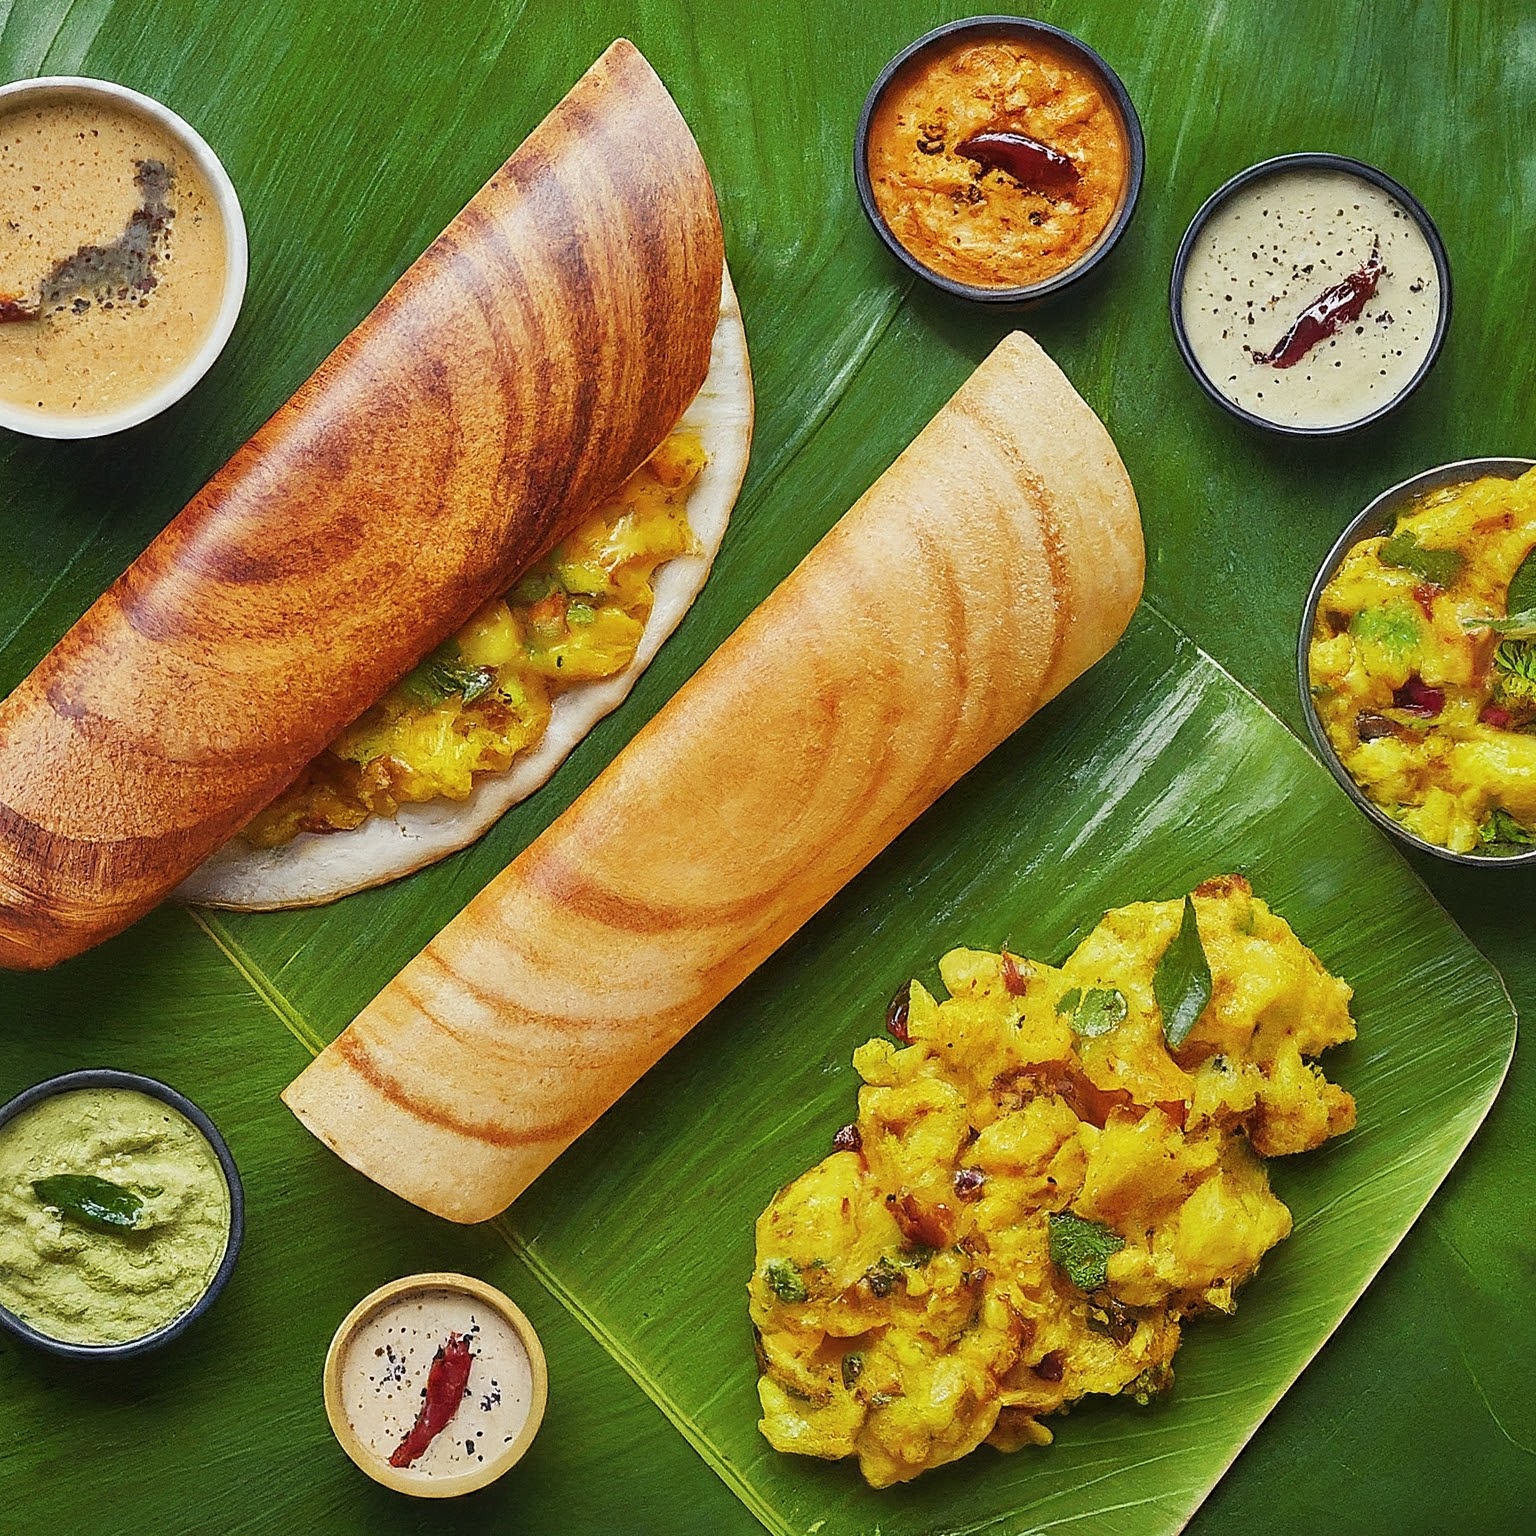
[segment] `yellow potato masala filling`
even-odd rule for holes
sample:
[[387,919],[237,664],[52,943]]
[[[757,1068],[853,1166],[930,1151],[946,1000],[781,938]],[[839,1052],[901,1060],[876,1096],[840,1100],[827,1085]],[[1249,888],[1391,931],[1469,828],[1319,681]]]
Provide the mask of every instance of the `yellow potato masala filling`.
[[1375,804],[1415,836],[1457,852],[1508,857],[1536,846],[1536,469],[1513,481],[1491,477],[1431,492],[1399,517],[1390,535],[1363,540],[1350,550],[1319,600],[1309,651],[1310,689],[1320,721],[1344,768]]
[[1349,989],[1239,877],[1221,877],[1178,900],[1139,903],[1111,911],[1061,966],[960,948],[941,959],[942,1002],[914,981],[892,1004],[884,1037],[857,1049],[858,1117],[835,1135],[833,1153],[778,1193],[758,1221],[749,1311],[759,1339],[761,1430],[776,1449],[829,1458],[856,1456],[869,1484],[886,1487],[963,1456],[985,1441],[1005,1452],[1052,1441],[1043,1419],[1090,1393],[1130,1396],[1141,1404],[1167,1389],[1184,1318],[1234,1309],[1236,1291],[1291,1228],[1289,1209],[1271,1192],[1263,1157],[1307,1151],[1354,1125],[1355,1101],[1313,1064],[1318,1052],[1354,1037]]
[[631,664],[654,604],[653,577],[660,564],[698,549],[685,512],[688,495],[708,458],[697,435],[682,430],[671,435],[613,498],[529,571],[506,597],[493,601],[329,745],[284,793],[250,822],[241,835],[257,848],[277,847],[303,832],[323,833],[353,829],[372,816],[393,816],[404,804],[467,799],[479,775],[507,771],[517,754],[535,748],[547,730],[555,696],[574,685],[615,676]]

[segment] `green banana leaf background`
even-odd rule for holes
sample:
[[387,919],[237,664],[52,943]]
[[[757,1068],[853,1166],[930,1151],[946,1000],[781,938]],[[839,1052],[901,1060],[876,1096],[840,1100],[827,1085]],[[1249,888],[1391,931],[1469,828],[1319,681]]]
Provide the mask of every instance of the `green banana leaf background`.
[[[1477,453],[1532,454],[1529,232],[1536,214],[1536,20],[1528,1],[1072,0],[1033,11],[1095,45],[1127,81],[1148,135],[1147,184],[1130,234],[1088,287],[1020,319],[978,313],[915,285],[876,244],[852,193],[851,132],[865,89],[892,52],[964,7],[924,4],[442,3],[438,0],[0,0],[0,78],[86,72],[148,90],[190,119],[227,161],[250,223],[252,282],[235,339],[204,384],[156,423],[96,444],[0,441],[0,690],[9,688],[356,321],[616,34],[635,39],[674,93],[714,173],[753,354],[759,407],[752,468],[712,583],[626,705],[593,733],[551,784],[472,850],[406,883],[313,913],[237,918],[164,910],[95,952],[42,976],[0,976],[0,1098],[57,1070],[111,1064],[162,1076],[201,1103],[225,1132],[247,1180],[248,1238],[234,1281],[209,1317],[174,1348],[135,1365],[88,1371],[0,1343],[0,1528],[78,1533],[826,1532],[1175,1531],[1310,1532],[1523,1532],[1535,1493],[1536,1073],[1518,1052],[1498,1102],[1519,1011],[1536,1007],[1532,877],[1405,860],[1364,821],[1301,744],[1292,655],[1306,586],[1339,529],[1376,491],[1426,466]],[[468,897],[559,812],[869,484],[1012,323],[1034,332],[1110,426],[1140,492],[1149,545],[1148,602],[1120,649],[945,798],[676,1050],[497,1223],[457,1229],[388,1196],[325,1153],[277,1103],[277,1092]],[[753,1218],[778,1185],[819,1157],[853,1105],[852,1048],[877,1028],[893,988],[962,942],[1059,958],[1107,905],[1178,892],[1225,869],[1238,869],[1356,989],[1360,1038],[1328,1066],[1361,1100],[1358,1131],[1273,1173],[1298,1222],[1230,1318],[1191,1328],[1171,1401],[1146,1412],[1115,1402],[1073,1413],[1050,1450],[978,1455],[906,1488],[871,1494],[849,1466],[775,1456],[759,1438],[745,1298]],[[1408,184],[1441,224],[1455,271],[1456,310],[1445,354],[1422,391],[1381,425],[1333,444],[1289,445],[1242,429],[1204,401],[1171,347],[1165,290],[1179,234],[1220,180],[1266,154],[1320,147],[1360,155]],[[530,1312],[550,1356],[551,1409],[529,1457],[490,1491],[437,1505],[389,1495],[353,1469],[327,1430],[318,1375],[330,1332],[361,1294],[396,1274],[441,1267],[485,1275]]]

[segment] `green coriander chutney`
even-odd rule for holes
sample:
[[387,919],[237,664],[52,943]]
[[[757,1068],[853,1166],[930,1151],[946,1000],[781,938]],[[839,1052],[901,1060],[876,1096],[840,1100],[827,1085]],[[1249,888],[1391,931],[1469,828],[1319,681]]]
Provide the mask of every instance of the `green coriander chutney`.
[[[106,1345],[134,1341],[169,1324],[196,1303],[213,1279],[226,1251],[231,1227],[230,1192],[216,1152],[199,1130],[171,1105],[134,1089],[107,1087],[68,1091],[43,1099],[0,1126],[0,1304],[41,1333],[70,1343]],[[80,1175],[111,1182],[132,1214],[130,1226],[103,1226],[42,1197],[35,1184],[50,1192],[80,1184]]]

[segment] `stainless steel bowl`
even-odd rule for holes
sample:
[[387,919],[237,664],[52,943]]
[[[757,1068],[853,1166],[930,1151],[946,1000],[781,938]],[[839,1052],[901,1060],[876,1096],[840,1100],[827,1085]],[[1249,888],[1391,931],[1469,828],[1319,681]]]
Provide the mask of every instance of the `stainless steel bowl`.
[[1431,491],[1489,476],[1513,480],[1536,465],[1536,460],[1510,457],[1469,458],[1426,470],[1380,493],[1345,530],[1325,559],[1310,590],[1304,610],[1297,651],[1297,674],[1304,716],[1318,754],[1357,806],[1371,819],[1407,847],[1458,865],[1506,869],[1536,866],[1536,848],[1525,854],[1502,856],[1457,852],[1421,839],[1393,820],[1367,797],[1342,764],[1326,734],[1312,698],[1310,686],[1309,653],[1320,597],[1350,549],[1360,541],[1386,532],[1406,505]]

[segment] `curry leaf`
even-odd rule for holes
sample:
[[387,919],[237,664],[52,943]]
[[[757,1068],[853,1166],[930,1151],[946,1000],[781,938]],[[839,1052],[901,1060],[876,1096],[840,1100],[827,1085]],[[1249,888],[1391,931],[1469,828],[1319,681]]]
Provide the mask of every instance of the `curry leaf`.
[[1527,554],[1511,579],[1506,594],[1506,612],[1512,615],[1536,615],[1536,546]]
[[1528,639],[1504,639],[1494,649],[1491,678],[1493,702],[1501,707],[1518,710],[1536,708],[1536,643]]
[[560,588],[560,584],[548,569],[536,569],[523,577],[508,595],[509,603],[531,606]]
[[1512,612],[1504,617],[1475,617],[1462,619],[1463,628],[1469,631],[1486,628],[1504,637],[1514,639],[1527,639],[1536,638],[1536,610]]
[[1511,854],[1524,853],[1536,845],[1536,830],[1525,826],[1504,809],[1495,807],[1479,827],[1479,845],[1476,851],[1485,854]]
[[1465,557],[1455,549],[1424,548],[1412,531],[1405,530],[1394,533],[1380,548],[1379,555],[1382,564],[1396,568],[1405,569],[1438,586],[1448,587],[1460,573],[1465,563]]
[[1185,896],[1179,931],[1161,958],[1154,976],[1154,992],[1162,1017],[1164,1034],[1169,1045],[1175,1049],[1182,1045],[1210,1000],[1212,987],[1212,977],[1200,937],[1193,902]]
[[456,643],[449,641],[432,653],[400,682],[399,689],[415,704],[428,709],[458,693],[467,705],[484,696],[495,686],[497,673],[493,667],[473,667],[465,661]]
[[144,1209],[144,1201],[136,1192],[99,1176],[64,1173],[48,1176],[32,1182],[33,1192],[42,1203],[57,1209],[65,1216],[85,1225],[107,1230],[123,1231],[135,1228]]
[[1505,640],[1496,647],[1493,658],[1494,667],[1502,673],[1536,683],[1536,649],[1528,641]]
[[1114,988],[1073,988],[1057,1003],[1057,1013],[1066,1017],[1075,1034],[1091,1038],[1109,1033],[1126,1019],[1129,1007],[1123,993]]
[[808,1298],[808,1292],[796,1267],[787,1259],[768,1260],[763,1269],[763,1278],[778,1300],[785,1303],[805,1302]]
[[1526,555],[1510,580],[1506,593],[1505,617],[1476,617],[1463,620],[1463,627],[1468,630],[1487,628],[1509,639],[1536,639],[1536,546]]
[[1103,1224],[1085,1219],[1069,1211],[1049,1214],[1049,1247],[1051,1259],[1067,1276],[1071,1282],[1085,1292],[1099,1291],[1107,1282],[1107,1264],[1109,1257],[1126,1246],[1126,1239]]
[[861,1277],[873,1296],[881,1298],[889,1294],[901,1276],[900,1267],[893,1262],[888,1255],[882,1255],[879,1261]]

